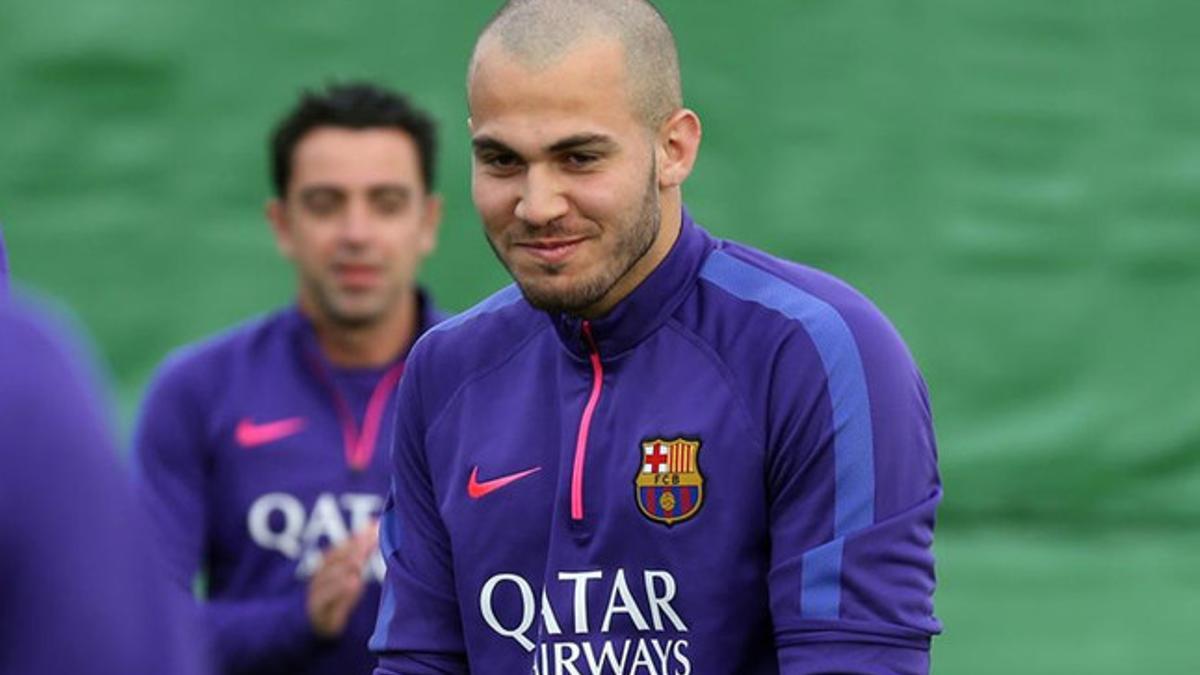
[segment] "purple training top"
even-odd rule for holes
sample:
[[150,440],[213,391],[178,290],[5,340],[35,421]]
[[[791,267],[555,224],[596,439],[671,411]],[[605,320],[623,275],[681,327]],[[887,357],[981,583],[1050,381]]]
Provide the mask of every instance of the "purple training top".
[[0,542],[0,674],[53,675],[84,672],[93,675],[201,675],[202,664],[188,615],[192,607],[178,594],[171,594],[154,552],[142,536],[145,528],[106,428],[88,375],[47,323],[8,301],[0,300]]
[[[161,367],[142,406],[134,453],[141,491],[178,588],[189,589],[198,572],[207,575],[207,600],[201,607],[217,665],[225,673],[312,675],[367,675],[374,661],[366,646],[377,611],[383,560],[374,559],[368,570],[371,581],[340,640],[324,640],[312,633],[306,611],[307,582],[320,563],[325,549],[372,522],[381,510],[388,484],[387,436],[392,428],[394,390],[404,368],[403,357],[383,369],[337,369],[322,356],[310,322],[294,308],[288,308],[177,352]],[[421,294],[421,331],[441,318]]]
[[905,345],[881,313],[855,290],[824,273],[711,237],[685,215],[681,235],[660,267],[605,317],[591,321],[536,311],[510,286],[470,311],[436,327],[415,346],[399,395],[393,488],[383,522],[383,546],[388,568],[379,620],[370,646],[381,656],[377,675],[428,673],[714,674],[927,673],[930,637],[941,630],[933,615],[934,561],[931,551],[936,506],[942,498],[926,388]]

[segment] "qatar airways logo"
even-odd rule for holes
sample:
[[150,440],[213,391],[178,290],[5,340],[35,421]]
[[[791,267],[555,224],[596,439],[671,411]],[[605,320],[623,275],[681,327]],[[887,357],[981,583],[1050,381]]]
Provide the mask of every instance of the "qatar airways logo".
[[[548,583],[560,585],[554,597],[571,596],[570,608],[553,607],[544,588],[538,590],[522,576],[510,573],[495,574],[484,583],[479,594],[480,611],[486,624],[499,635],[512,640],[534,655],[532,674],[540,675],[690,675],[689,642],[681,638],[689,629],[672,603],[677,593],[676,580],[670,572],[663,570],[628,571],[622,568],[615,571],[595,570],[558,573],[556,579]],[[602,605],[589,603],[589,590],[598,591],[607,600]],[[519,614],[512,611],[514,598],[518,601]],[[615,639],[606,636],[615,632],[622,637]]]
[[[250,538],[262,548],[278,552],[297,562],[296,576],[305,580],[312,575],[320,565],[326,547],[335,546],[346,540],[351,534],[371,525],[378,517],[383,505],[383,499],[380,495],[361,493],[346,493],[339,495],[321,492],[309,511],[297,497],[284,492],[275,492],[262,495],[254,501],[247,513],[247,525]],[[384,578],[385,566],[381,556],[377,551],[371,558],[366,571],[368,578],[378,582]]]

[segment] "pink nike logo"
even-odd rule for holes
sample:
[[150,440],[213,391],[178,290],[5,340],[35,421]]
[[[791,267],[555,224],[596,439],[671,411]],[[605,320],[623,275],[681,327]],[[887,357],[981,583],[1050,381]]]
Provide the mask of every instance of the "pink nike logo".
[[482,482],[477,481],[478,466],[473,468],[468,481],[467,488],[468,496],[473,499],[479,499],[514,482],[539,471],[541,466],[522,471]]
[[238,424],[235,430],[235,441],[244,448],[251,448],[275,442],[297,433],[303,429],[307,421],[301,417],[293,417],[267,423],[255,424],[248,418],[243,418]]

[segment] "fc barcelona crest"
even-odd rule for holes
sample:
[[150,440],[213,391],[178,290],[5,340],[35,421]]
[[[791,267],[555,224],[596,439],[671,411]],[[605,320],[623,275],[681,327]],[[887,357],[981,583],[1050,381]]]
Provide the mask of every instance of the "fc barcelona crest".
[[635,479],[635,496],[640,511],[649,519],[670,526],[693,517],[698,511],[702,503],[704,494],[704,479],[698,464],[699,441],[680,438],[672,440],[657,439],[642,441],[638,472]]

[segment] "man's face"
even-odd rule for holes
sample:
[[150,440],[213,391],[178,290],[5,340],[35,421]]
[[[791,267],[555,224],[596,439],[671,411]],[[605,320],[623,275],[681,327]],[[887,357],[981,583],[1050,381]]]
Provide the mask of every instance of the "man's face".
[[407,133],[389,128],[355,130],[336,127],[318,127],[303,137],[293,152],[291,180],[284,198],[271,203],[269,213],[281,252],[296,264],[301,305],[319,318],[346,327],[368,326],[388,316],[412,287],[419,264],[434,248],[440,212],[440,199],[425,192],[417,146]]
[[479,56],[469,89],[473,146],[473,199],[482,219],[489,242],[530,303],[544,309],[591,315],[603,312],[628,291],[621,281],[638,276],[631,273],[654,243],[660,232],[659,188],[655,166],[655,136],[633,110],[626,87],[623,53],[618,42],[598,39],[583,42],[552,66],[532,71],[498,46],[485,47]]

